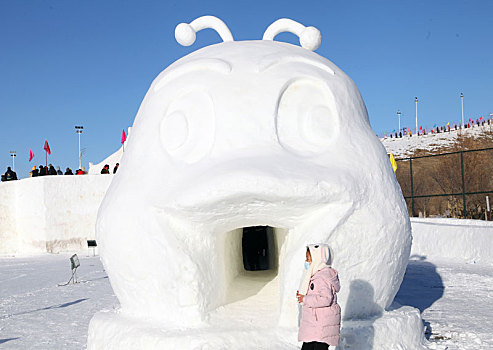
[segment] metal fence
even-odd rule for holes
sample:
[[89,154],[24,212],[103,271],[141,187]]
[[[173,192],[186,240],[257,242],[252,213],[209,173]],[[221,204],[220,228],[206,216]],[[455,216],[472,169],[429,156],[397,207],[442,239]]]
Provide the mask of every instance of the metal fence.
[[396,159],[397,167],[396,175],[407,203],[410,216],[416,216],[417,211],[423,214],[452,217],[473,218],[477,219],[486,217],[490,219],[490,213],[487,207],[487,195],[493,195],[493,147],[480,149],[458,151],[431,155],[425,155]]

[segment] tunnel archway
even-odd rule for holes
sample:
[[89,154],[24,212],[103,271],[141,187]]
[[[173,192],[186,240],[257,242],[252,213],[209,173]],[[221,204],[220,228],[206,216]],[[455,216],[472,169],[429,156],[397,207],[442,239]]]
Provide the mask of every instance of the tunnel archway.
[[220,250],[221,264],[224,268],[223,281],[224,288],[217,291],[222,294],[215,307],[227,305],[248,299],[253,303],[249,309],[254,310],[260,306],[253,297],[261,293],[270,293],[274,304],[279,303],[279,295],[278,278],[279,268],[282,264],[282,249],[289,231],[282,227],[260,226],[245,226],[219,234],[217,246]]
[[275,268],[275,261],[277,260],[276,251],[274,243],[274,229],[269,226],[252,226],[250,227],[244,227],[242,234],[242,246],[243,268],[247,271],[260,271],[269,270]]

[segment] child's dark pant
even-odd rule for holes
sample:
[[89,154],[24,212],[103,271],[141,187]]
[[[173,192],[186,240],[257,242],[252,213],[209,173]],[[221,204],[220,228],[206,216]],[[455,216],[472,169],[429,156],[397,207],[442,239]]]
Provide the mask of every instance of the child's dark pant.
[[313,341],[315,342],[310,342],[308,343],[304,342],[302,347],[301,350],[328,350],[329,346],[328,344],[320,342],[317,342]]

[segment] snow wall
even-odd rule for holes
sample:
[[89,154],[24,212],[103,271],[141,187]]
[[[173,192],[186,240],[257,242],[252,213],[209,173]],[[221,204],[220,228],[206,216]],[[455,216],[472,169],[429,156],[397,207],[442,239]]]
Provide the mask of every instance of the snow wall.
[[424,256],[429,259],[452,259],[458,262],[470,262],[493,263],[493,246],[491,242],[493,238],[493,221],[470,220],[443,218],[411,218],[413,237],[413,242],[411,251],[411,255],[417,255]]
[[66,251],[78,251],[87,249],[87,239],[95,239],[95,225],[98,208],[114,175],[96,176],[49,176],[24,179],[17,181],[0,183],[0,254],[24,254],[48,252],[55,253]]
[[[59,252],[86,249],[86,239],[95,239],[94,229],[98,208],[114,175],[100,176],[52,176],[25,179],[17,181],[0,183],[0,254],[24,254],[40,252]],[[493,237],[493,222],[443,218],[411,218],[413,237],[411,254],[425,256],[429,259],[453,259],[459,261],[483,263],[493,263],[493,247],[490,242]]]

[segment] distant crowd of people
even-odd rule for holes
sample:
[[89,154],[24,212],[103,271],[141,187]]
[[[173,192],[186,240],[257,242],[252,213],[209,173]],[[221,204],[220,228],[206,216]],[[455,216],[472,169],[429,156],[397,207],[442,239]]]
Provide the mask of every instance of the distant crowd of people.
[[[39,165],[39,167],[33,166],[32,170],[29,173],[29,177],[33,177],[55,175],[74,175],[73,171],[67,167],[65,171],[66,172],[62,172],[59,166],[55,168],[51,163],[47,166]],[[8,167],[6,172],[1,175],[1,182],[7,181],[18,180],[16,172],[11,169],[11,167]],[[87,174],[85,167],[81,167],[80,169],[76,170],[75,175],[83,175]],[[109,167],[107,163],[101,171],[101,174],[110,174]],[[113,169],[113,174],[115,174],[119,167],[119,163],[117,163]]]
[[[456,131],[460,129],[460,125],[454,124],[453,129],[449,122],[446,126],[435,126],[427,131],[427,129],[421,127],[418,131],[417,136],[421,136],[431,134],[437,134],[447,132]],[[484,121],[482,117],[476,121],[470,120],[467,124],[463,124],[465,129],[472,128],[476,126],[480,126],[491,125],[493,124],[493,119],[488,119]],[[407,128],[404,128],[398,132],[393,132],[389,134],[389,138],[402,138],[403,136],[407,136],[412,137],[413,135],[411,129]],[[386,133],[384,137],[388,137]]]
[[[105,165],[104,166],[101,171],[101,174],[110,174],[109,168],[111,167],[107,164]],[[119,167],[119,163],[116,163],[115,167],[113,169],[113,173],[114,175],[117,171]]]
[[[67,167],[65,171],[66,172],[62,172],[59,166],[55,168],[51,163],[47,166],[40,165],[38,168],[35,165],[29,173],[29,177],[47,176],[50,175],[74,175],[73,171],[69,168]],[[83,167],[82,167],[76,171],[75,175],[82,175],[86,174],[85,168]]]

